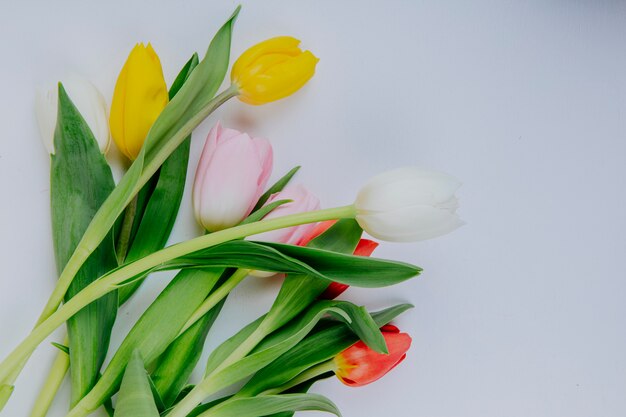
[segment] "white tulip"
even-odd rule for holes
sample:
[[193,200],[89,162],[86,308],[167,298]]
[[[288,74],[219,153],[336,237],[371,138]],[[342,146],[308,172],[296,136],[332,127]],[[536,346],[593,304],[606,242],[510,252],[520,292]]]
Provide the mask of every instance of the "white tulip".
[[[102,95],[92,83],[81,77],[73,76],[62,82],[68,95],[90,128],[102,153],[107,153],[110,143],[110,135],[108,123],[106,103]],[[44,144],[49,153],[54,154],[54,132],[56,127],[58,104],[58,87],[56,86],[47,91],[38,91],[36,98],[36,113],[41,137]]]
[[367,233],[382,240],[402,242],[424,240],[443,235],[452,231],[464,224],[455,212],[459,206],[458,201],[454,194],[461,184],[456,178],[446,174],[413,167],[405,167],[386,172],[372,178],[359,192],[354,205],[357,211],[356,220]]

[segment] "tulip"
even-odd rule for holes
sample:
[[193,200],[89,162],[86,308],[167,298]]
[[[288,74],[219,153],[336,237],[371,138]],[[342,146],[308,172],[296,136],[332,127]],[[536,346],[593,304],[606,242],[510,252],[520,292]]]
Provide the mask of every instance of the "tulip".
[[136,158],[152,125],[168,102],[168,93],[159,58],[150,44],[146,46],[142,44],[137,44],[130,53],[118,77],[113,96],[109,123],[114,141],[122,153],[132,160]]
[[240,93],[239,98],[243,102],[254,105],[258,105],[278,100],[291,95],[303,86],[314,74],[318,59],[309,51],[302,51],[299,47],[300,41],[292,37],[282,36],[266,40],[250,48],[243,53],[234,64],[231,73],[231,80],[238,88]]
[[375,381],[381,378],[405,359],[406,353],[410,347],[412,340],[410,336],[406,333],[400,333],[399,329],[392,325],[387,325],[380,329],[388,347],[389,354],[384,354],[375,352],[364,343],[361,340],[334,357],[335,373],[343,384],[353,387],[358,387],[366,385]]
[[[266,205],[281,200],[293,200],[278,207],[263,218],[265,220],[288,215],[311,211],[320,209],[320,202],[318,198],[302,185],[296,185],[287,187],[281,191],[272,195],[268,200]],[[251,236],[250,240],[272,242],[303,246],[301,242],[309,236],[316,225],[314,224],[304,224],[302,225],[279,229]]]
[[[110,135],[107,120],[107,107],[103,96],[91,82],[79,76],[71,76],[62,83],[71,100],[81,114],[94,136],[102,153],[106,153],[110,144]],[[44,92],[38,90],[36,98],[36,113],[41,137],[44,144],[49,153],[54,154],[54,133],[57,121],[58,101],[58,87],[56,86]]]
[[252,138],[247,134],[231,129],[224,128],[218,123],[209,133],[197,169],[192,194],[194,212],[197,220],[207,231],[216,231],[235,226],[248,216],[262,194],[271,173],[273,161],[273,152],[269,141],[259,138]]
[[454,194],[461,184],[458,180],[447,174],[411,167],[406,167],[390,171],[379,175],[370,180],[360,191],[355,202],[356,219],[362,228],[371,235],[382,240],[402,242],[430,239],[450,232],[464,224],[457,215],[458,201]]

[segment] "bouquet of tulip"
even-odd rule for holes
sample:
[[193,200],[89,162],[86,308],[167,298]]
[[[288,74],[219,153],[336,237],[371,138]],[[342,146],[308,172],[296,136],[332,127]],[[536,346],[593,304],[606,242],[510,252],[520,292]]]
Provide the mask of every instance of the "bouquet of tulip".
[[[451,231],[461,224],[456,214],[458,181],[445,174],[414,168],[402,168],[373,177],[359,192],[353,204],[321,210],[319,200],[303,186],[290,184],[298,166],[268,187],[273,161],[271,142],[216,124],[209,134],[196,171],[193,192],[194,214],[207,233],[166,247],[183,194],[193,129],[219,106],[234,97],[254,106],[291,96],[313,76],[318,59],[310,52],[301,50],[297,39],[285,36],[266,40],[245,51],[232,66],[230,86],[218,92],[228,69],[232,30],[239,8],[216,33],[202,61],[194,54],[167,90],[159,59],[150,44],[135,46],[119,74],[107,121],[105,100],[92,84],[79,78],[69,80],[39,99],[37,111],[43,138],[51,154],[51,201],[53,240],[59,279],[34,328],[0,364],[0,409],[8,402],[18,375],[36,348],[57,328],[66,322],[67,340],[54,344],[59,352],[31,414],[44,417],[68,369],[71,382],[70,417],[86,416],[103,406],[112,417],[167,417],[288,416],[299,410],[321,410],[340,415],[336,407],[328,398],[307,392],[316,381],[335,375],[346,385],[358,387],[376,381],[403,360],[412,340],[389,322],[412,306],[402,303],[377,312],[335,298],[352,285],[371,288],[393,285],[416,276],[422,271],[415,265],[369,257],[379,243],[362,237],[363,232],[385,241],[410,241],[431,238]],[[189,381],[212,325],[231,291],[249,275],[258,279],[277,274],[285,275],[271,310],[227,339],[210,354],[200,381]],[[117,312],[154,271],[179,270],[130,330],[107,365],[103,366]],[[110,137],[130,163],[126,173],[116,185],[105,157]]]

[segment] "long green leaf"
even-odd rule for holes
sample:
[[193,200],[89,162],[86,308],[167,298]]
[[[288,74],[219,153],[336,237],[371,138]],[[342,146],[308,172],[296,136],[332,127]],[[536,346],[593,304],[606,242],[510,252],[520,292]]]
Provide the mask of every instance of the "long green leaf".
[[160,265],[159,269],[174,269],[200,267],[234,267],[283,273],[295,273],[306,274],[330,281],[334,281],[353,286],[360,287],[373,288],[394,285],[420,274],[422,268],[402,262],[342,254],[326,250],[264,242],[239,241],[232,241],[190,254]]
[[218,316],[226,300],[225,298],[175,340],[157,360],[157,367],[152,373],[152,379],[166,407],[172,406],[187,383],[190,376],[200,358],[207,334]]
[[327,398],[323,396],[315,394],[285,394],[283,395],[273,395],[250,398],[234,398],[217,405],[199,415],[199,417],[260,417],[272,414],[289,411],[306,411],[308,410],[328,412],[339,416],[341,415],[335,404]]
[[[191,136],[188,136],[168,158],[138,194],[138,206],[131,236],[131,242],[126,261],[133,261],[163,248],[167,242],[177,216],[184,189],[188,164]],[[198,57],[195,53],[178,74],[169,92],[170,100],[175,96],[198,64]],[[139,280],[134,283],[123,287],[119,291],[119,304],[123,304],[136,290],[141,284],[143,280]]]
[[[115,187],[112,174],[90,129],[60,84],[57,126],[55,133],[55,153],[51,158],[51,203],[53,238],[58,272],[63,269],[96,212]],[[117,304],[117,292],[113,292],[85,307],[67,322],[69,338],[71,373],[71,401],[74,405],[94,385],[107,352],[112,328],[116,316]],[[112,234],[109,233],[80,269],[68,289],[65,297],[66,301],[79,292],[99,276],[116,267],[117,263],[115,257]]]
[[132,356],[125,370],[115,411],[114,417],[159,417],[159,413],[154,399],[144,364],[139,351],[134,351]]

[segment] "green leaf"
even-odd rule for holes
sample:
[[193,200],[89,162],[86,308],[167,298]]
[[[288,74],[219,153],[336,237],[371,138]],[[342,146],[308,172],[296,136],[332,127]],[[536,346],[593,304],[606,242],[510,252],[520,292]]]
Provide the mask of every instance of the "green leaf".
[[[59,98],[57,127],[55,131],[55,154],[51,156],[51,203],[53,238],[58,272],[63,269],[98,209],[115,187],[110,168],[101,153],[93,134],[62,86],[59,84]],[[107,352],[112,327],[115,320],[117,308],[117,292],[112,292],[82,309],[67,322],[69,338],[72,389],[71,402],[75,403],[91,389],[96,380]],[[112,233],[108,233],[105,238],[80,269],[69,287],[65,297],[66,301],[103,274],[117,266],[113,245]]]
[[214,371],[235,349],[249,338],[252,333],[256,330],[266,317],[265,314],[243,328],[233,336],[228,339],[215,349],[208,358],[205,370],[205,375],[207,375]]
[[301,167],[297,165],[281,178],[266,191],[259,199],[257,203],[253,209],[253,213],[261,208],[265,204],[272,194],[282,191],[285,187],[291,180]]
[[129,360],[133,351],[138,350],[147,363],[151,363],[159,357],[176,338],[190,316],[204,300],[218,282],[223,270],[198,269],[181,271],[176,276],[144,313],[130,331],[120,346],[95,386],[76,406],[86,410],[94,410],[113,394],[119,385],[123,371]]
[[59,343],[55,342],[51,342],[51,344],[62,352],[68,355],[69,355],[69,347]]
[[165,108],[150,130],[148,137],[144,146],[146,150],[146,158],[149,164],[159,159],[159,154],[170,146],[169,141],[173,133],[188,130],[187,125],[196,125],[207,116],[207,108],[212,106],[211,101],[215,95],[225,76],[229,66],[230,48],[233,26],[240,9],[238,6],[234,13],[220,29],[213,39],[204,57],[175,96]]
[[240,223],[240,225],[258,221],[262,219],[273,210],[282,205],[294,201],[285,199],[283,200],[279,200],[269,204],[265,206],[254,212]]
[[[314,331],[293,348],[276,360],[255,374],[241,390],[238,395],[243,396],[254,396],[269,389],[282,386],[312,366],[329,360],[359,340],[357,336],[345,324],[327,321],[328,326],[318,331]],[[377,326],[381,327],[390,322],[396,317],[412,307],[410,304],[402,304],[371,314]]]
[[328,412],[340,416],[341,415],[335,404],[327,398],[323,396],[315,394],[285,394],[283,395],[272,395],[250,398],[233,398],[215,406],[199,415],[199,417],[259,417],[282,412],[291,411],[306,411],[308,410]]
[[[163,248],[166,244],[176,219],[184,191],[189,155],[191,136],[188,136],[168,158],[138,194],[137,212],[133,226],[129,251],[126,258],[127,262],[141,258]],[[198,63],[198,57],[195,53],[181,70],[170,89],[170,99],[175,96]],[[122,287],[119,291],[119,305],[124,304],[141,284],[143,280],[138,280],[132,284]]]
[[283,273],[306,274],[329,281],[334,281],[357,287],[375,288],[394,285],[420,274],[422,268],[402,262],[342,254],[325,250],[264,242],[254,242],[238,240],[214,246],[161,264],[158,269],[174,269],[200,267],[234,267]]
[[154,400],[149,382],[147,373],[144,367],[144,363],[139,352],[134,351],[125,371],[121,386],[114,417],[159,417],[159,413]]
[[207,334],[218,316],[226,300],[224,299],[174,341],[160,357],[157,361],[157,367],[152,373],[152,378],[166,408],[172,406],[185,387],[191,374],[200,358]]
[[[334,374],[333,372],[330,372],[317,376],[303,383],[291,388],[282,394],[302,394],[307,393],[314,383],[320,380],[328,378],[333,376]],[[265,417],[293,417],[295,411],[286,411],[282,412],[273,414]]]

